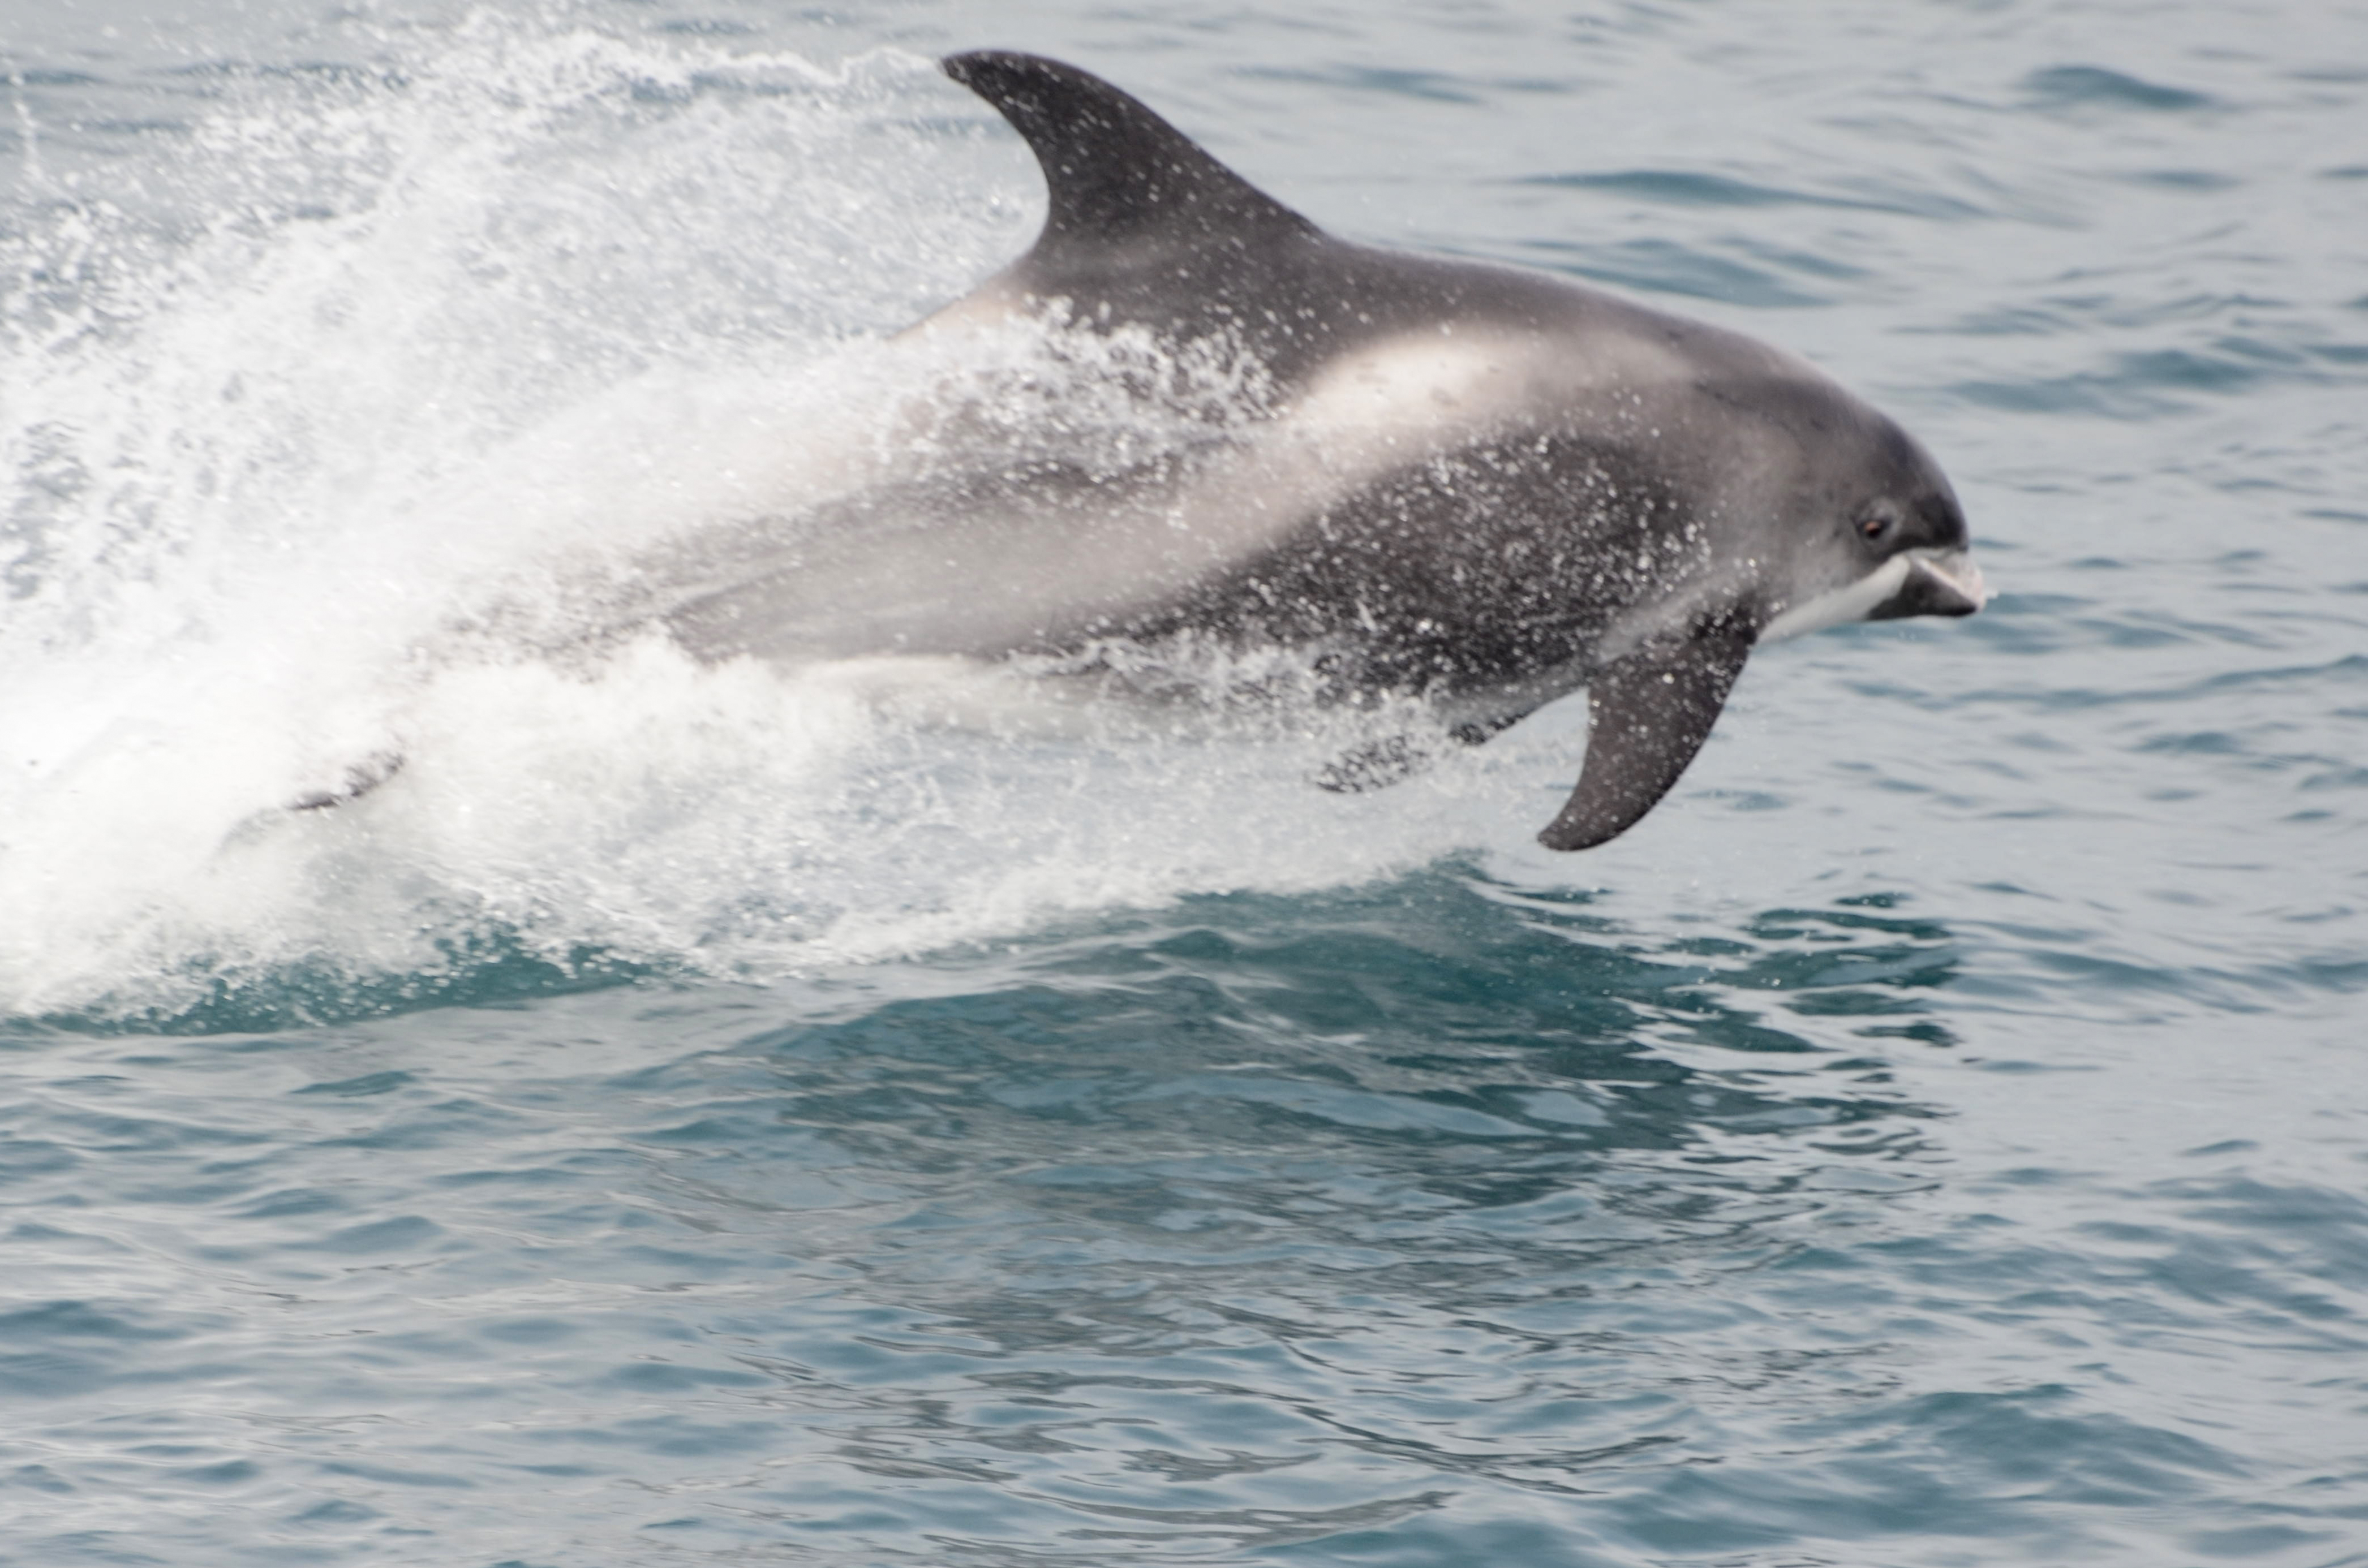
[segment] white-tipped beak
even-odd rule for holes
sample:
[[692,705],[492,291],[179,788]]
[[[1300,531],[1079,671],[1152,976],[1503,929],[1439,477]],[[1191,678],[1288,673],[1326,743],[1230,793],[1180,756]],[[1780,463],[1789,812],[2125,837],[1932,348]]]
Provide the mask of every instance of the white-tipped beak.
[[1967,551],[1958,550],[1928,553],[1920,551],[1908,551],[1908,569],[1897,594],[1870,613],[1870,619],[1896,619],[1918,615],[1962,616],[1978,612],[1992,596],[1982,574]]
[[1765,644],[1850,621],[1895,619],[1918,615],[1960,616],[1974,613],[1985,606],[1992,595],[1968,551],[1962,550],[1939,551],[1918,549],[1896,555],[1858,581],[1785,608],[1760,631],[1757,641]]

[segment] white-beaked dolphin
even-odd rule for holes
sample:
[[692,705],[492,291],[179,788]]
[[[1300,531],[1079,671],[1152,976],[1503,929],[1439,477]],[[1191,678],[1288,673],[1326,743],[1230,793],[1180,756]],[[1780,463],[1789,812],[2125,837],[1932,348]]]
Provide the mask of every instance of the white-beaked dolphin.
[[998,109],[1036,153],[1049,190],[1049,215],[1027,255],[916,331],[1032,317],[1062,332],[1147,335],[1170,355],[1200,347],[1249,370],[1235,420],[1116,473],[1054,458],[1017,463],[991,443],[980,467],[945,463],[834,505],[835,525],[673,605],[663,620],[694,654],[797,660],[888,652],[995,657],[1187,638],[1306,650],[1333,696],[1428,699],[1464,739],[1480,740],[1582,684],[1589,689],[1590,734],[1577,787],[1539,840],[1564,851],[1602,844],[1636,822],[1670,789],[1702,744],[1753,645],[1847,620],[1973,613],[1987,598],[1951,485],[1902,429],[1804,363],[1740,335],[1656,312],[1553,277],[1369,247],[1333,237],[1241,179],[1134,98],[1076,67],[1026,54],[984,51],[948,57],[941,68]]
[[[1460,740],[1479,741],[1585,685],[1591,725],[1578,783],[1540,842],[1571,851],[1615,837],[1660,801],[1701,748],[1753,645],[1848,620],[1973,613],[1987,598],[1952,487],[1913,438],[1812,367],[1755,340],[1536,273],[1368,247],[1334,237],[1247,183],[1139,102],[1083,70],[1031,55],[984,51],[947,57],[941,68],[996,108],[1033,150],[1048,187],[1048,215],[1032,249],[891,346],[921,371],[863,442],[840,445],[785,504],[652,555],[609,620],[619,630],[658,624],[695,657],[803,663],[887,655],[1037,656],[1087,668],[1114,650],[1288,651],[1334,701],[1422,700]],[[1008,354],[1016,334],[1058,373],[968,398],[939,372],[972,347]],[[1419,747],[1384,744],[1336,764],[1327,782],[1352,789],[1402,773]],[[366,791],[401,765],[388,756],[300,804],[331,806]]]

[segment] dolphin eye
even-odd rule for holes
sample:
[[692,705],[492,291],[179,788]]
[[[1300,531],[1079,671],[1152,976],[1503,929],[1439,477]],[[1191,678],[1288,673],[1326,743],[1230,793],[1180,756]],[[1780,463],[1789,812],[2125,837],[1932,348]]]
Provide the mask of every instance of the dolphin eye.
[[1879,542],[1891,532],[1896,521],[1896,515],[1887,508],[1881,508],[1865,515],[1856,526],[1862,539],[1869,542]]

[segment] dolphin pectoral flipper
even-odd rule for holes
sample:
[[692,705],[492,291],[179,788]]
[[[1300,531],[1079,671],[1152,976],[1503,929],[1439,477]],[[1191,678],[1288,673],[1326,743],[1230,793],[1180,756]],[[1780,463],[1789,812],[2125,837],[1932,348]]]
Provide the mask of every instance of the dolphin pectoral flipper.
[[1685,639],[1649,642],[1600,671],[1588,684],[1589,738],[1580,778],[1562,811],[1537,837],[1548,848],[1567,852],[1597,846],[1621,834],[1645,814],[1675,783],[1702,747],[1747,659],[1753,639],[1740,628],[1715,628]]

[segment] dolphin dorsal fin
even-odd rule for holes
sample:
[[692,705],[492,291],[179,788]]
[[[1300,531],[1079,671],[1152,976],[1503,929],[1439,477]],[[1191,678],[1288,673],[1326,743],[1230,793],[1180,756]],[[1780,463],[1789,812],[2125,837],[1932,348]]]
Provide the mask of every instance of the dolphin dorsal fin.
[[1027,142],[1040,163],[1050,194],[1046,224],[1028,259],[1037,267],[1058,272],[1116,252],[1224,246],[1240,248],[1318,232],[1314,224],[1245,181],[1133,97],[1085,71],[1042,57],[996,50],[949,55],[940,69],[992,104]]

